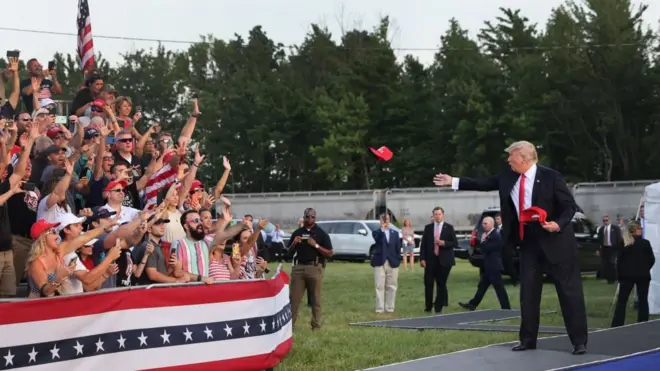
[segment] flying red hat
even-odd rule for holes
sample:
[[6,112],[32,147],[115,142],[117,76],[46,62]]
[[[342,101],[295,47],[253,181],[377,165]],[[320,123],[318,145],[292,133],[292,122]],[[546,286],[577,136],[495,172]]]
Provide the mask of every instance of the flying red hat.
[[543,209],[539,207],[534,206],[527,209],[521,211],[520,216],[520,221],[524,223],[529,222],[536,222],[545,223],[547,218],[547,212]]
[[375,149],[370,147],[371,152],[380,160],[383,161],[388,161],[393,157],[393,153],[392,152],[388,147],[384,146],[381,147],[377,149]]

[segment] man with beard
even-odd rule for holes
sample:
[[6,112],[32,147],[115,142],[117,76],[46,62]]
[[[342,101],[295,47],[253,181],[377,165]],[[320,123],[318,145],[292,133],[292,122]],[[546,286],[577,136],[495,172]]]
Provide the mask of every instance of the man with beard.
[[[244,229],[244,224],[237,224],[225,229],[226,223],[218,223],[214,231],[215,235],[207,235],[205,231],[201,218],[198,212],[194,210],[188,210],[183,213],[181,217],[180,222],[186,234],[184,238],[177,240],[172,244],[170,262],[175,268],[174,276],[181,277],[182,271],[187,272],[191,281],[213,283],[213,279],[209,277],[209,260],[211,248],[216,245],[224,242],[228,239],[235,236]],[[223,220],[232,220],[226,208],[223,213]]]

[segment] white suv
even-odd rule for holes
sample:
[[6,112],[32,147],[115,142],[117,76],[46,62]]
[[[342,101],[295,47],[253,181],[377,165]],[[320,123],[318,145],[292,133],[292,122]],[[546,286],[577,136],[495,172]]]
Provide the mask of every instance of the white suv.
[[[364,261],[372,257],[374,245],[374,240],[372,236],[372,232],[380,228],[380,222],[377,220],[332,220],[328,221],[317,221],[316,224],[326,232],[330,236],[333,247],[333,259],[339,260],[343,259],[350,260],[359,260]],[[415,245],[414,254],[418,257],[419,251],[420,235],[415,234]],[[400,238],[402,238],[400,229],[391,224],[391,228],[399,233]]]

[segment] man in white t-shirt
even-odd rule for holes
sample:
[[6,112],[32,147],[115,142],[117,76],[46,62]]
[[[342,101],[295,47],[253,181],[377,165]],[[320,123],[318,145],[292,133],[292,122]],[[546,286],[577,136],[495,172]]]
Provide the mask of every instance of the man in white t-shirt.
[[[66,266],[76,263],[76,268],[72,274],[62,284],[61,294],[77,294],[86,291],[94,291],[99,289],[105,280],[111,275],[117,272],[113,271],[118,268],[112,262],[118,258],[121,250],[118,245],[109,250],[103,262],[89,271],[83,264],[75,251],[68,254],[63,257],[63,261]],[[80,218],[70,213],[60,215],[58,219],[60,223],[57,229],[63,241],[72,241],[82,235],[84,217]],[[92,246],[98,241],[94,239],[86,243],[86,246]]]
[[109,182],[104,191],[104,196],[107,200],[107,204],[101,207],[111,212],[115,212],[120,215],[118,224],[115,229],[124,224],[132,221],[139,216],[140,211],[134,208],[122,205],[125,196],[124,192],[128,185],[126,181],[122,180],[114,180]]

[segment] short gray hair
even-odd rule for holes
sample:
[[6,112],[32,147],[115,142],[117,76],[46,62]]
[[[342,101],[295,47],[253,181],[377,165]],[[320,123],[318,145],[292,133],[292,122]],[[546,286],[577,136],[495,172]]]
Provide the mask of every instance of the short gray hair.
[[482,223],[487,222],[490,224],[494,225],[495,223],[494,219],[492,217],[488,216],[487,216],[483,218]]
[[504,151],[510,154],[514,152],[519,151],[524,160],[533,161],[537,161],[538,157],[535,146],[531,142],[525,141],[516,141],[507,147]]

